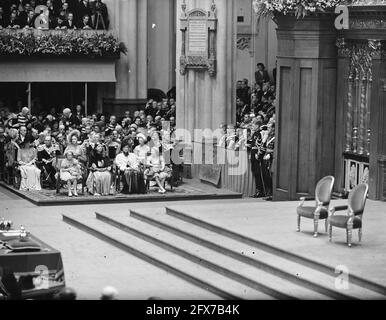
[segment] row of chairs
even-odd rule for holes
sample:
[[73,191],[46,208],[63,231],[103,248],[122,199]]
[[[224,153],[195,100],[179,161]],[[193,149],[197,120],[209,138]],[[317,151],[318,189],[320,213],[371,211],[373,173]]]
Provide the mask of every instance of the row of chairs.
[[[325,220],[325,231],[328,232],[330,243],[332,240],[332,233],[333,227],[346,229],[346,238],[347,244],[350,248],[352,245],[352,231],[357,229],[358,233],[359,243],[362,239],[362,228],[363,220],[362,220],[368,193],[368,184],[359,184],[349,193],[347,205],[341,206],[330,207],[332,192],[335,179],[333,176],[328,176],[321,179],[318,183],[315,190],[315,197],[304,197],[300,198],[301,202],[297,208],[297,231],[300,232],[301,217],[314,220],[314,237],[318,237],[318,228],[319,220]],[[315,206],[305,206],[305,201],[315,200]],[[344,215],[336,215],[337,211],[345,211],[348,213]]]

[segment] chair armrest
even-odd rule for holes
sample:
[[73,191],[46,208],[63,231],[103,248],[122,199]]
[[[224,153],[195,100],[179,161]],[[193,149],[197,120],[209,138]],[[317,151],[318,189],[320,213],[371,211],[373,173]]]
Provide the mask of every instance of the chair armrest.
[[303,206],[305,201],[310,201],[315,200],[315,198],[310,196],[308,197],[301,197],[299,200],[301,201],[298,206],[298,207],[302,207]]
[[348,205],[340,205],[342,206],[337,206],[333,207],[334,211],[341,211],[348,210]]
[[300,200],[303,201],[309,201],[316,200],[315,197],[314,197],[308,196],[310,197],[301,197]]
[[343,205],[339,206],[331,207],[329,210],[329,216],[333,216],[334,215],[336,211],[343,211],[348,209],[348,206],[346,205]]

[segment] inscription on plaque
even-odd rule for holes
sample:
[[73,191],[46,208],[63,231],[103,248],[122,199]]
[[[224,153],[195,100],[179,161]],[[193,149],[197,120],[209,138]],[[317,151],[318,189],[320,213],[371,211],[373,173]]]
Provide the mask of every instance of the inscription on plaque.
[[186,3],[181,6],[183,12],[181,16],[181,21],[182,41],[180,61],[180,73],[185,76],[187,69],[208,70],[209,75],[213,77],[216,75],[216,32],[217,28],[216,7],[214,3],[213,3],[209,12],[198,8],[186,12]]
[[195,54],[206,55],[208,48],[208,31],[207,24],[206,20],[190,20],[188,27],[188,45],[189,43],[188,49],[189,53]]

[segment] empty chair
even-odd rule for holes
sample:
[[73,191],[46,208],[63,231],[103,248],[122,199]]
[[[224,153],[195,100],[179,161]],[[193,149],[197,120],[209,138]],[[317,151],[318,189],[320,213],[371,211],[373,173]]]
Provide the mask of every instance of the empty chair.
[[[325,229],[327,233],[327,225],[328,211],[331,199],[331,196],[335,178],[332,176],[328,176],[321,179],[318,183],[315,190],[315,198],[311,197],[301,197],[300,200],[302,201],[297,208],[297,231],[300,232],[300,227],[301,217],[303,217],[314,220],[314,237],[318,237],[318,226],[319,220],[325,220]],[[316,204],[315,206],[304,206],[306,200],[315,200]]]
[[[352,243],[352,229],[358,229],[359,242],[361,242],[362,236],[362,219],[366,201],[368,192],[368,184],[360,184],[353,189],[349,194],[348,201],[348,205],[332,207],[330,210],[330,214],[328,219],[329,229],[329,240],[332,241],[332,227],[342,228],[346,229],[346,237],[348,246],[351,247]],[[343,215],[335,215],[335,211],[342,211],[347,209],[347,214]]]

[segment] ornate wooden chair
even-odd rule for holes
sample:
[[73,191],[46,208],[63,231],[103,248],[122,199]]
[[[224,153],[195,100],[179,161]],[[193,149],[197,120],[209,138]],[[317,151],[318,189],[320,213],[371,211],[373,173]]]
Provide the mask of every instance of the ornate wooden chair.
[[[302,202],[298,205],[297,210],[297,231],[300,232],[300,227],[301,217],[315,220],[314,221],[314,237],[318,237],[318,226],[319,220],[325,220],[325,229],[327,233],[327,225],[328,211],[331,199],[331,196],[335,178],[332,176],[328,176],[321,179],[318,183],[315,190],[315,197],[301,197],[300,199]],[[316,200],[316,206],[304,206],[305,201],[310,200]]]
[[[353,189],[349,194],[348,201],[348,205],[332,207],[330,210],[330,214],[328,219],[329,229],[329,240],[332,241],[332,227],[344,228],[346,231],[347,243],[350,248],[352,245],[352,229],[358,229],[358,234],[359,242],[361,242],[362,236],[362,219],[366,201],[368,192],[368,184],[360,184]],[[347,215],[335,215],[335,211],[342,211],[347,210]]]

